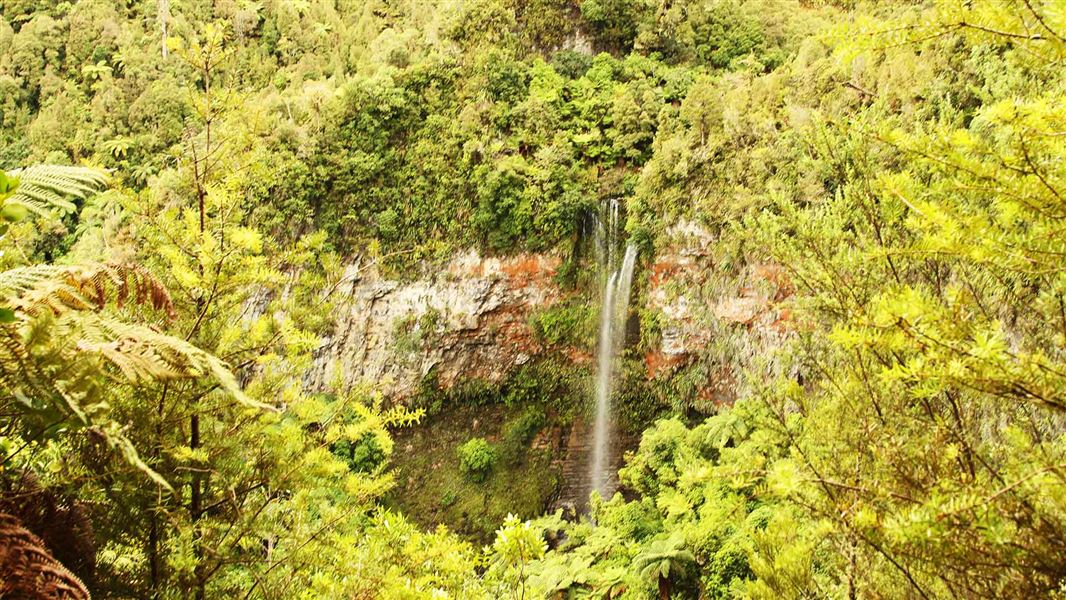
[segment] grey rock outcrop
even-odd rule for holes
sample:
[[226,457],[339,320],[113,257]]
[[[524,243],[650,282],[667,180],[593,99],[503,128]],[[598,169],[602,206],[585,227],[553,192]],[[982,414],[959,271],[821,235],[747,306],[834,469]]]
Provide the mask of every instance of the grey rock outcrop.
[[691,222],[681,222],[668,229],[667,236],[671,243],[661,249],[647,268],[648,285],[646,307],[659,315],[660,346],[645,356],[648,378],[668,377],[672,370],[695,360],[703,361],[703,371],[710,374],[693,402],[699,409],[712,410],[714,405],[731,403],[741,391],[741,372],[755,363],[757,357],[766,356],[785,339],[792,327],[789,312],[779,304],[793,293],[785,272],[778,265],[753,263],[733,269],[719,263],[715,251],[715,238],[710,232]]
[[[363,384],[391,398],[408,398],[428,376],[445,389],[463,381],[499,382],[518,366],[545,351],[530,325],[530,317],[564,298],[553,277],[562,262],[557,254],[520,254],[507,257],[485,257],[472,250],[456,255],[444,266],[403,281],[386,278],[375,269],[353,264],[346,271],[335,307],[333,331],[324,336],[304,381],[311,391],[352,388]],[[736,398],[739,372],[780,343],[792,328],[790,316],[780,303],[793,292],[784,271],[774,264],[750,264],[731,270],[718,262],[715,236],[695,223],[681,222],[667,230],[668,243],[640,267],[636,275],[644,309],[658,315],[659,341],[644,357],[648,378],[667,377],[678,367],[700,360],[710,374],[695,403],[708,409]],[[577,361],[578,348],[560,348]]]
[[344,390],[366,383],[388,396],[405,397],[415,392],[423,379],[432,374],[441,388],[448,388],[461,379],[499,380],[515,367],[542,350],[529,325],[529,315],[556,302],[561,295],[552,279],[561,260],[554,255],[519,255],[503,258],[488,258],[470,250],[453,258],[443,269],[413,281],[402,282],[382,277],[376,270],[350,266],[345,274],[342,296],[336,307],[333,332],[323,338],[304,383],[310,390],[325,390],[338,385]]

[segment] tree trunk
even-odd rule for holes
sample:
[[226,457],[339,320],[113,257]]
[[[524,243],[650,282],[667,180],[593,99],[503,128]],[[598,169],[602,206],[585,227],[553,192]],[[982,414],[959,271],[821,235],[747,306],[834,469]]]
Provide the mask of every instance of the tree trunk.
[[[205,600],[205,582],[201,533],[198,522],[202,513],[202,483],[201,474],[198,468],[192,471],[190,514],[193,526],[193,548],[194,554],[197,559],[197,564],[194,570],[196,582],[196,592],[195,599],[200,600]],[[200,421],[198,413],[194,412],[191,418],[191,431],[190,448],[196,451],[200,446]]]

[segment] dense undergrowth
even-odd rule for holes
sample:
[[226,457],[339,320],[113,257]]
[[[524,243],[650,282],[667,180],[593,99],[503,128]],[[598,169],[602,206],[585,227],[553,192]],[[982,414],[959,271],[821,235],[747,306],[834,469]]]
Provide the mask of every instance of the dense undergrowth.
[[[27,523],[72,523],[20,539],[62,559],[97,597],[114,598],[619,598],[905,598],[1060,597],[1066,580],[1066,452],[1062,426],[1066,400],[1066,108],[1066,12],[1058,0],[940,0],[925,2],[801,2],[789,0],[479,0],[468,2],[19,0],[0,3],[0,157],[3,230],[0,281],[0,511]],[[532,518],[558,481],[536,437],[578,415],[587,374],[554,356],[489,387],[472,380],[448,393],[427,384],[405,408],[383,399],[374,384],[308,395],[300,382],[328,322],[345,261],[355,255],[402,279],[464,247],[491,253],[551,250],[569,257],[558,278],[573,298],[530,319],[547,346],[591,349],[595,318],[578,248],[589,213],[610,197],[625,199],[627,233],[646,259],[670,244],[670,226],[690,222],[709,233],[715,285],[730,287],[752,263],[777,264],[793,288],[785,343],[736,363],[741,333],[714,322],[721,335],[673,374],[648,381],[636,354],[655,346],[659,316],[642,308],[623,374],[620,421],[644,434],[620,474],[625,493],[594,501],[589,519]],[[717,410],[699,401],[699,387],[726,363],[740,370],[735,405]],[[37,162],[109,168],[108,188],[92,170],[14,170]],[[394,335],[400,353],[426,344],[401,322]],[[492,543],[482,548],[430,522],[466,520],[461,533]]]

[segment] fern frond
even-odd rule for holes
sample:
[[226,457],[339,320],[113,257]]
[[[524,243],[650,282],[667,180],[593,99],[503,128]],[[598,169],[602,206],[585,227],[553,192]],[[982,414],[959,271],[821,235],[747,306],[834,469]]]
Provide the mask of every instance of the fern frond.
[[380,420],[385,426],[392,427],[408,427],[417,424],[426,413],[423,409],[412,410],[402,406],[395,406],[380,414]]
[[6,513],[0,513],[0,570],[4,575],[0,580],[0,598],[61,598],[69,600],[89,600],[90,595],[83,582],[55,558],[40,538],[25,528],[20,520]]
[[152,306],[173,316],[173,302],[162,283],[138,264],[94,264],[76,265],[37,265],[0,272],[0,307],[13,309],[13,322],[0,322],[0,401],[19,408],[43,426],[52,427],[61,423],[90,428],[103,436],[112,449],[164,487],[171,487],[140,458],[121,425],[111,418],[108,399],[114,392],[108,385],[125,382],[135,386],[150,381],[205,378],[244,406],[272,411],[273,407],[248,398],[224,361],[184,340],[155,330],[147,326],[122,322],[101,311],[109,304],[121,306],[129,302]]
[[71,211],[76,207],[68,198],[85,198],[103,188],[107,182],[107,176],[105,172],[95,169],[84,167],[49,165],[37,165],[11,171],[10,175],[17,178],[19,183],[13,194],[5,202],[21,204],[29,210],[43,216],[49,216],[55,208],[65,212]]
[[[63,386],[50,367],[60,362],[62,358],[58,350],[51,349],[47,339],[42,343],[40,332],[30,338],[31,344],[19,333],[15,325],[0,325],[0,389],[23,406],[26,410],[40,412],[55,412],[74,419],[78,424],[89,424],[89,418],[82,406],[82,398],[75,397]],[[75,365],[77,370],[84,370],[87,365]],[[66,382],[77,381],[76,377],[67,377]]]
[[268,409],[273,407],[250,399],[243,391],[230,370],[219,358],[179,338],[163,334],[142,326],[125,323],[96,314],[80,315],[82,330],[81,338],[77,343],[77,348],[80,352],[97,354],[118,368],[125,378],[134,383],[156,380],[199,377],[209,378],[240,403],[250,407]]
[[102,308],[112,301],[120,307],[131,301],[140,305],[150,304],[155,309],[165,311],[170,318],[174,316],[173,302],[164,285],[150,272],[136,264],[93,263],[76,265],[34,265],[0,272],[0,300],[10,307],[34,316],[46,311],[57,315],[70,310],[81,311]]
[[95,430],[105,441],[111,449],[117,452],[131,465],[145,474],[151,479],[167,490],[173,492],[173,487],[155,470],[144,461],[134,445],[116,423],[110,422],[106,427]]
[[[24,337],[16,339],[13,330],[6,340],[0,339],[0,357],[11,360],[10,366],[33,362],[28,349],[18,349],[19,344],[41,348],[60,345],[70,362],[82,362],[91,354],[104,358],[118,369],[130,383],[181,378],[208,377],[244,405],[269,408],[246,397],[227,366],[218,358],[181,339],[160,333],[144,326],[126,323],[105,316],[96,312],[111,302],[121,306],[128,302],[147,304],[173,315],[172,300],[161,282],[138,264],[98,264],[82,265],[37,265],[0,272],[0,302],[14,309],[24,323]],[[23,373],[25,380],[40,379],[41,374]],[[16,389],[21,386],[13,382],[8,389]],[[56,340],[44,339],[40,336],[55,336]],[[3,343],[11,344],[6,354]],[[54,323],[48,317],[59,317]]]

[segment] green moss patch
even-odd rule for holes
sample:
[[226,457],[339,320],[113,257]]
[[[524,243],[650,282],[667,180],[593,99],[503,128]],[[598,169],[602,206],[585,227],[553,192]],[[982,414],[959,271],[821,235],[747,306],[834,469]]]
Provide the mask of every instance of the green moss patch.
[[[559,419],[550,417],[535,406],[500,406],[446,406],[437,415],[425,419],[421,425],[397,432],[392,466],[398,484],[385,501],[427,528],[442,524],[463,535],[480,542],[489,542],[495,530],[510,512],[527,519],[545,512],[560,483],[560,467],[554,461],[560,445],[552,438]],[[480,482],[463,475],[458,449],[474,438],[483,438],[499,450],[499,458]]]

